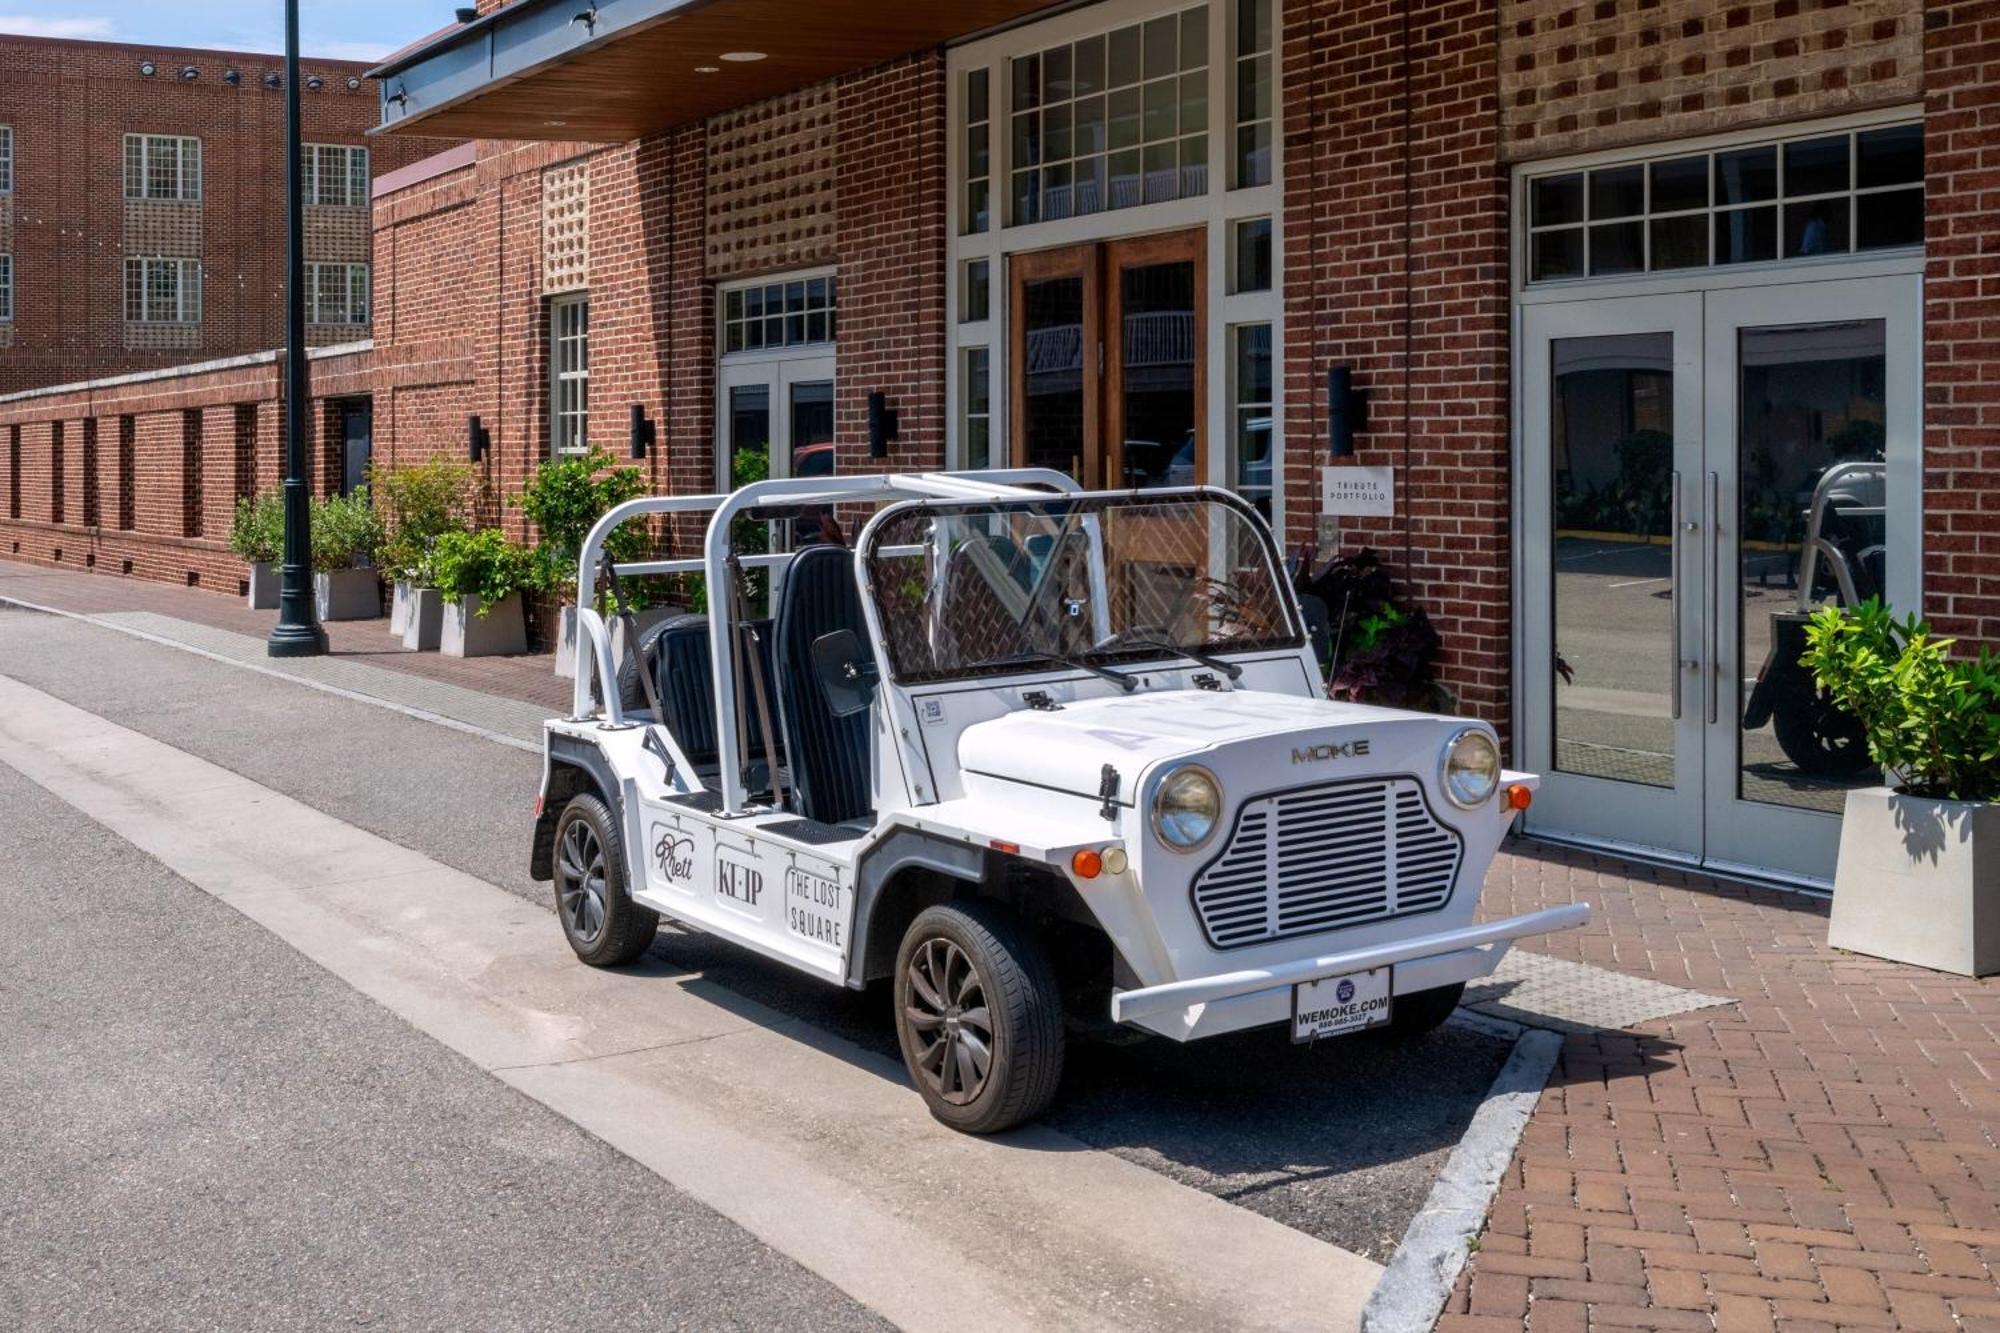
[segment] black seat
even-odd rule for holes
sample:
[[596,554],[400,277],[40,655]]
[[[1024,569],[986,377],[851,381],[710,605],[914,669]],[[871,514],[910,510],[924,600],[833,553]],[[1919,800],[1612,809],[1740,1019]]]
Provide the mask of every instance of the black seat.
[[795,791],[797,813],[822,823],[834,824],[868,815],[873,807],[869,758],[870,713],[864,711],[839,718],[832,713],[813,666],[811,651],[814,640],[842,629],[851,630],[864,645],[869,641],[850,550],[827,544],[808,548],[795,555],[782,581],[775,618],[775,646],[781,731]]
[[[701,765],[718,762],[714,675],[706,615],[683,615],[672,618],[649,631],[646,640],[666,725],[692,764]],[[748,750],[753,762],[763,758],[763,740],[753,696],[747,714]],[[771,626],[769,621],[754,622],[762,652],[765,680],[772,679]],[[738,685],[746,691],[751,687],[746,676]]]

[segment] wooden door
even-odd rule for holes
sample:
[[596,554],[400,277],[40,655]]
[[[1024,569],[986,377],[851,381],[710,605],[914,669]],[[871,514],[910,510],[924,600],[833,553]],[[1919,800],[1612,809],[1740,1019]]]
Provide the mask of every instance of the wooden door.
[[1067,473],[1091,487],[1102,474],[1101,333],[1101,257],[1095,244],[1013,256],[1010,267],[1010,301],[1012,461],[1016,467],[1045,466]]
[[1107,242],[1105,246],[1104,392],[1106,463],[1102,484],[1112,488],[1144,488],[1198,484],[1206,482],[1205,233],[1199,230]]

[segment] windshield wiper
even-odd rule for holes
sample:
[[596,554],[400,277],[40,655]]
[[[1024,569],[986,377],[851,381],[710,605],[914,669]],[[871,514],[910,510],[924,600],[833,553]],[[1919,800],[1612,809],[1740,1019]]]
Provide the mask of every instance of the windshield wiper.
[[1084,671],[1116,684],[1125,693],[1132,693],[1137,687],[1137,681],[1124,673],[1055,651],[1038,649],[1000,660],[1000,662],[1015,662],[1033,658],[1043,658]]
[[1142,645],[1161,649],[1189,659],[1202,666],[1221,672],[1233,683],[1242,677],[1243,669],[1238,665],[1204,652],[1154,637],[1129,632],[1118,636],[1119,645]]

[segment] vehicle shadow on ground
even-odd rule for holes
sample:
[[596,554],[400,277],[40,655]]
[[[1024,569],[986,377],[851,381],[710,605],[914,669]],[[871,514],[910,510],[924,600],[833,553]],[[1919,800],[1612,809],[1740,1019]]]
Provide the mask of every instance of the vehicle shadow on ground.
[[[1364,1034],[1295,1047],[1282,1026],[1184,1044],[1143,1036],[1115,1041],[1072,1035],[1063,1086],[1041,1129],[1001,1137],[1024,1151],[1103,1150],[1376,1261],[1388,1258],[1511,1053],[1511,1039],[1455,1024],[1411,1040]],[[896,1045],[887,983],[859,992],[836,988],[697,932],[664,927],[642,970],[884,1079],[909,1087]],[[923,1114],[912,1089],[911,1114]]]

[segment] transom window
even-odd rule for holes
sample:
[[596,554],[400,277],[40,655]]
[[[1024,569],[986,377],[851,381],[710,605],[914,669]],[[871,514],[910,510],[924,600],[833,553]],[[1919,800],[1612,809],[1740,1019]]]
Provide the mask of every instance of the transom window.
[[1007,61],[1011,143],[1010,224],[1018,225],[1201,195],[1208,191],[1208,6],[1199,5]]
[[370,174],[369,151],[366,147],[330,144],[308,144],[303,146],[302,166],[304,202],[309,205],[352,207],[367,205],[370,200]]
[[825,275],[729,289],[722,296],[722,346],[724,354],[831,343],[836,339],[836,286],[834,276]]
[[1917,245],[1923,243],[1924,149],[1922,124],[1910,123],[1531,177],[1528,183],[1530,281],[1667,271],[1783,259],[1790,260]]
[[13,259],[11,254],[0,253],[0,322],[8,322],[14,319],[14,298]]
[[370,320],[370,267],[366,264],[334,263],[311,263],[306,266],[307,321],[316,325],[365,325]]
[[193,324],[201,321],[201,265],[199,259],[162,257],[158,258],[128,258],[125,262],[125,318],[129,323]]
[[556,298],[550,301],[551,431],[551,451],[558,454],[584,453],[588,450],[589,300],[584,294]]
[[0,194],[12,193],[13,187],[14,141],[12,126],[0,125]]
[[201,141],[192,137],[129,134],[124,137],[124,194],[127,199],[175,200],[199,200],[201,196]]

